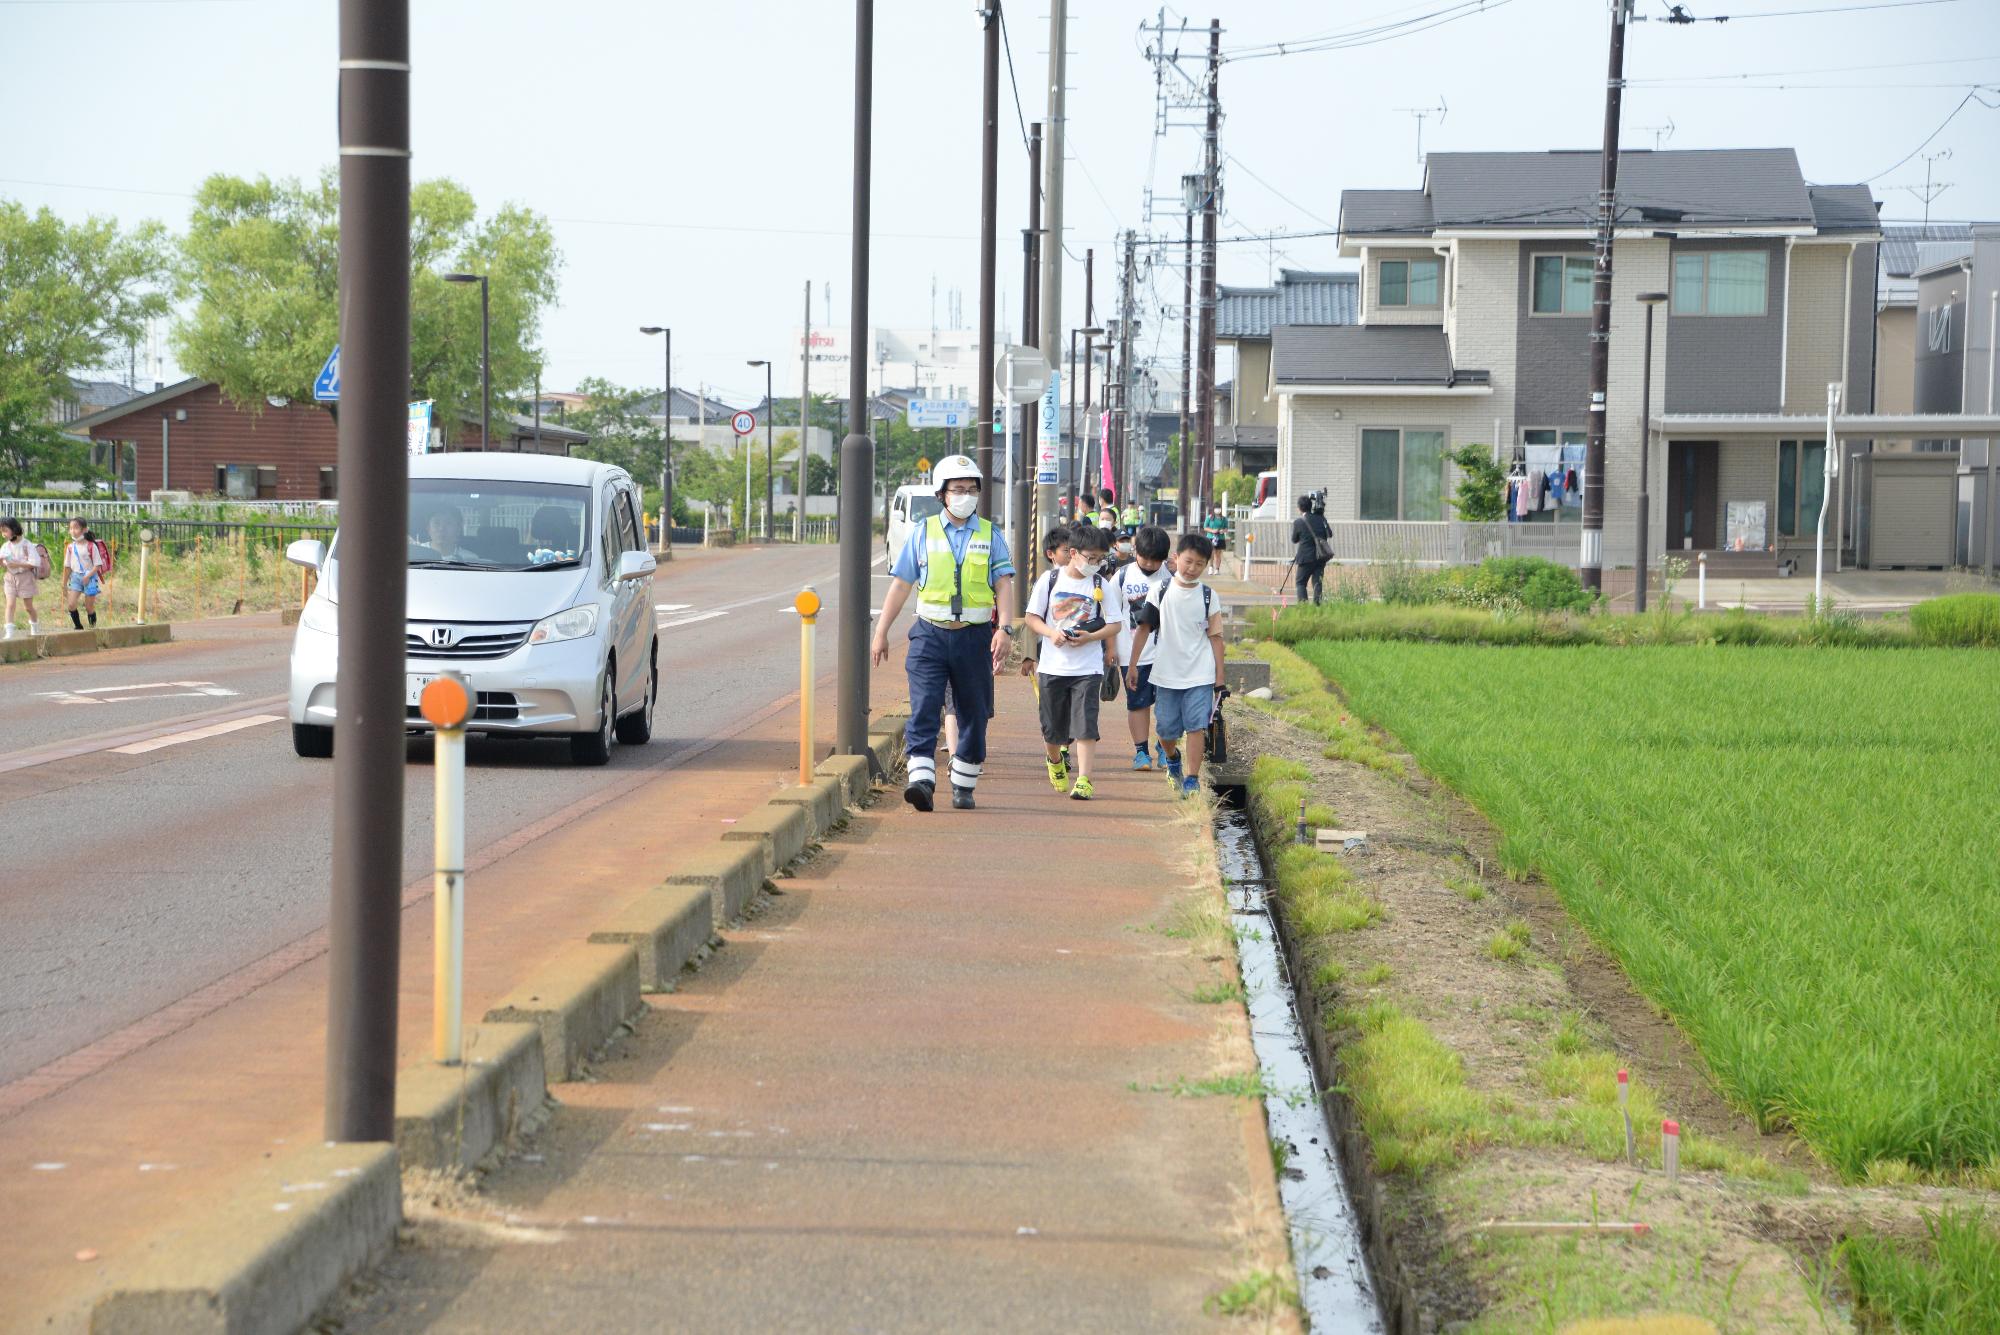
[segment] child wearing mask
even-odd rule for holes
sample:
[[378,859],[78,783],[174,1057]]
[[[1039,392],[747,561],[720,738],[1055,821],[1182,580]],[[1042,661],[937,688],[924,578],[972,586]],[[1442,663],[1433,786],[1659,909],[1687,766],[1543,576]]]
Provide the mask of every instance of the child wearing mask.
[[[1114,577],[1120,602],[1126,610],[1126,621],[1120,626],[1118,656],[1127,667],[1126,716],[1134,751],[1131,768],[1138,772],[1154,768],[1154,758],[1149,748],[1155,692],[1150,679],[1158,645],[1156,638],[1135,657],[1136,627],[1133,614],[1148,602],[1159,586],[1172,577],[1165,567],[1170,551],[1170,537],[1162,527],[1144,526],[1131,539],[1135,559],[1119,568]],[[1164,770],[1168,762],[1164,745],[1158,752],[1158,766]]]
[[[1037,678],[1041,724],[1047,751],[1047,771],[1052,787],[1076,800],[1088,800],[1094,794],[1090,776],[1098,734],[1098,712],[1107,673],[1117,671],[1116,638],[1126,613],[1101,570],[1110,542],[1109,535],[1091,525],[1080,525],[1071,532],[1070,561],[1036,586],[1027,609],[1026,625],[1041,640]],[[1067,756],[1072,748],[1077,766],[1073,785],[1068,771]]]
[[[1174,574],[1148,599],[1132,649],[1141,656],[1158,641],[1152,668],[1157,730],[1168,757],[1167,771],[1177,794],[1185,798],[1197,794],[1206,731],[1215,713],[1217,694],[1224,682],[1223,600],[1201,581],[1214,549],[1204,535],[1189,533],[1179,538],[1173,562]],[[1128,690],[1136,680],[1136,670],[1127,668]],[[1186,769],[1183,773],[1182,737],[1186,737]]]

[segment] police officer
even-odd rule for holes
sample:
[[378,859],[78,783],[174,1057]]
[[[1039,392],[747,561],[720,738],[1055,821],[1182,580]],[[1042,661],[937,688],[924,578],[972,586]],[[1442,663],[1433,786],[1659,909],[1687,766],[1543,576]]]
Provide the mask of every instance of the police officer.
[[948,683],[959,722],[959,742],[950,764],[953,808],[970,810],[986,749],[986,728],[994,697],[994,675],[1010,648],[1013,568],[1003,536],[990,520],[977,516],[982,473],[971,458],[954,454],[934,467],[930,482],[945,511],[929,516],[911,535],[891,566],[892,581],[870,644],[875,665],[887,661],[889,629],[914,588],[918,601],[905,663],[912,711],[906,730],[907,774],[905,800],[921,812],[933,810],[936,774],[935,752]]

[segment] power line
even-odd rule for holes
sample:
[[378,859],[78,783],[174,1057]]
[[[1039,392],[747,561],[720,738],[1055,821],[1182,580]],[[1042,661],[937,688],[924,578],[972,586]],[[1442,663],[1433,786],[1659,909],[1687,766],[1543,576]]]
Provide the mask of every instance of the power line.
[[1673,83],[1706,82],[1812,74],[1845,73],[1964,63],[2000,61],[2000,55],[1981,56],[1798,69],[1784,69],[1721,74],[1663,76],[1655,78],[1632,78],[1625,81],[1628,87]]
[[1989,104],[1979,97],[1977,88],[1967,92],[1961,101],[1936,129],[1909,152],[1886,169],[1863,179],[1860,184],[1869,184],[1893,172],[1914,158],[1944,131],[1969,103],[1976,101],[1989,109],[2000,109],[2000,104]]
[[[1011,48],[1011,38],[1006,21],[1004,5],[999,6],[999,17],[1010,82],[1024,149],[1028,148],[1029,138],[1018,85]],[[1039,181],[1036,188],[1040,189]]]
[[1326,226],[1337,226],[1332,222],[1317,214],[1310,209],[1298,203],[1256,173],[1232,153],[1225,152],[1224,157],[1281,200],[1314,221]]
[[[1763,18],[1800,16],[1912,7],[1958,2],[1958,0],[1873,0],[1872,3],[1789,10],[1757,11],[1705,18],[1704,21],[1724,22]],[[1669,5],[1674,16],[1662,21],[1673,23],[1687,23],[1696,21],[1696,17],[1687,14],[1684,6]]]
[[1426,31],[1494,10],[1512,2],[1508,0],[1461,0],[1454,4],[1393,23],[1302,39],[1241,48],[1223,55],[1225,61],[1278,57],[1363,47]]

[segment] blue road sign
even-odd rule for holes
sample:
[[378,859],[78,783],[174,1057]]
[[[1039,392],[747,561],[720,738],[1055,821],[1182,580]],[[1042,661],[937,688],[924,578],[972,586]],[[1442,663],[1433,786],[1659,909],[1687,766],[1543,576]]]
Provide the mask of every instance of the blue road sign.
[[340,397],[340,349],[337,343],[314,382],[313,397],[317,402],[337,402]]

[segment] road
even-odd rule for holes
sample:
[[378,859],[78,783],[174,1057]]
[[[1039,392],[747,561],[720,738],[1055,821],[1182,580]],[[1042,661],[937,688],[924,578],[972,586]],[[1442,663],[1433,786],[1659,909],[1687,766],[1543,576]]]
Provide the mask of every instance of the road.
[[[174,1003],[319,929],[326,919],[333,763],[295,758],[283,716],[290,633],[268,617],[192,625],[175,644],[0,668],[0,827],[7,831],[0,875],[0,1086]],[[472,742],[467,785],[468,849],[473,853],[550,817],[589,806],[797,688],[797,628],[789,602],[801,584],[814,583],[829,606],[819,643],[819,671],[832,670],[837,589],[835,548],[779,548],[693,554],[663,568],[653,587],[661,639],[662,695],[651,746],[616,749],[606,769],[575,769],[562,742]],[[427,873],[431,848],[427,748],[416,746],[406,781],[406,881]]]

